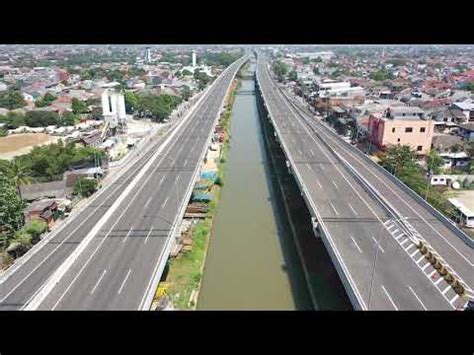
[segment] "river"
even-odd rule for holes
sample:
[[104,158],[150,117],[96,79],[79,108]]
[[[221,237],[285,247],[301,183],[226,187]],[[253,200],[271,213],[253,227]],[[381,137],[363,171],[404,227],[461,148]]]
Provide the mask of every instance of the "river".
[[[229,153],[227,159],[224,183],[215,219],[207,256],[198,303],[198,309],[205,310],[282,310],[313,309],[299,258],[290,233],[284,212],[270,171],[258,116],[253,80],[244,79],[235,99],[231,121]],[[252,73],[255,67],[251,63],[249,69]]]

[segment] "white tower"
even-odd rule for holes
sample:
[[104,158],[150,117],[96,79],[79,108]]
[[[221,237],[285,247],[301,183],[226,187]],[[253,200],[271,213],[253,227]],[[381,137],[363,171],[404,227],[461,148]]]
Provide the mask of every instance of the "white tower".
[[124,96],[123,94],[112,91],[104,90],[101,97],[104,121],[109,123],[111,128],[117,127],[119,123],[124,123],[126,116]]
[[145,59],[147,63],[151,63],[152,61],[151,53],[151,49],[150,47],[146,47],[145,55]]
[[194,49],[192,52],[192,66],[195,67],[197,66],[197,63],[196,52]]

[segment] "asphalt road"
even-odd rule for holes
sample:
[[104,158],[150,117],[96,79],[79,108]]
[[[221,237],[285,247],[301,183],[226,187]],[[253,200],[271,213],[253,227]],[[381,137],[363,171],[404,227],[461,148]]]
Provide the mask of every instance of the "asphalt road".
[[[184,196],[192,178],[205,144],[213,129],[213,123],[221,108],[222,100],[240,63],[236,63],[221,75],[202,101],[159,156],[154,154],[171,132],[160,139],[112,184],[107,186],[94,202],[78,214],[48,242],[5,279],[0,282],[0,309],[21,309],[33,299],[55,271],[59,268],[128,188],[129,192],[91,241],[40,305],[39,309],[138,309],[149,286],[158,261],[168,256],[163,251],[177,213],[184,202]],[[147,163],[149,168],[136,184],[129,185],[143,169],[147,168]]]
[[362,309],[381,310],[453,310],[466,302],[458,297],[453,290],[438,274],[420,253],[412,241],[403,234],[395,223],[384,224],[390,217],[383,205],[361,185],[360,181],[336,158],[335,152],[345,159],[406,217],[417,230],[471,288],[474,283],[474,274],[472,269],[473,251],[423,206],[383,174],[376,164],[368,164],[353,147],[348,146],[336,135],[312,117],[303,118],[271,79],[266,63],[260,59],[258,69],[258,80],[267,106],[286,153],[294,163],[293,168],[306,187],[311,209],[318,211],[329,234],[325,244],[336,256],[346,277],[350,280],[352,291],[356,294]]

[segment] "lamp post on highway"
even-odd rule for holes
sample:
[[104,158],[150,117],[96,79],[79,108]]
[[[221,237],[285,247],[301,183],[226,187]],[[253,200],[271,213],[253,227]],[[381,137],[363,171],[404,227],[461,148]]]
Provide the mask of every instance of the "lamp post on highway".
[[369,311],[370,309],[370,305],[374,278],[378,253],[380,248],[381,248],[380,243],[380,242],[382,235],[382,231],[386,228],[388,224],[396,222],[400,222],[406,220],[406,217],[403,217],[399,219],[391,218],[384,222],[379,232],[379,234],[376,243],[376,251],[372,268],[370,285],[368,303],[367,307]]
[[178,169],[177,165],[176,160],[171,159],[171,157],[166,156],[162,154],[158,154],[158,156],[168,159],[172,163],[171,167],[171,171],[173,171],[173,167],[174,165],[175,177],[176,175],[175,182],[174,186],[175,185],[176,198],[177,212],[179,208],[179,203],[178,184],[177,186],[179,178]]

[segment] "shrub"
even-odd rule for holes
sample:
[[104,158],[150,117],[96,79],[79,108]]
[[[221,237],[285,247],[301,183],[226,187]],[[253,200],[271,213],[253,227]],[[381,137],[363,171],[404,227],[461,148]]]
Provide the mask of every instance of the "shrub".
[[79,195],[83,197],[88,197],[92,195],[96,190],[98,185],[98,183],[95,179],[83,178],[79,178],[74,184],[73,190],[73,194],[75,195]]
[[24,231],[30,235],[31,235],[32,241],[33,244],[37,242],[39,239],[40,235],[47,231],[48,227],[47,223],[45,221],[41,220],[32,220],[27,223],[23,228]]

